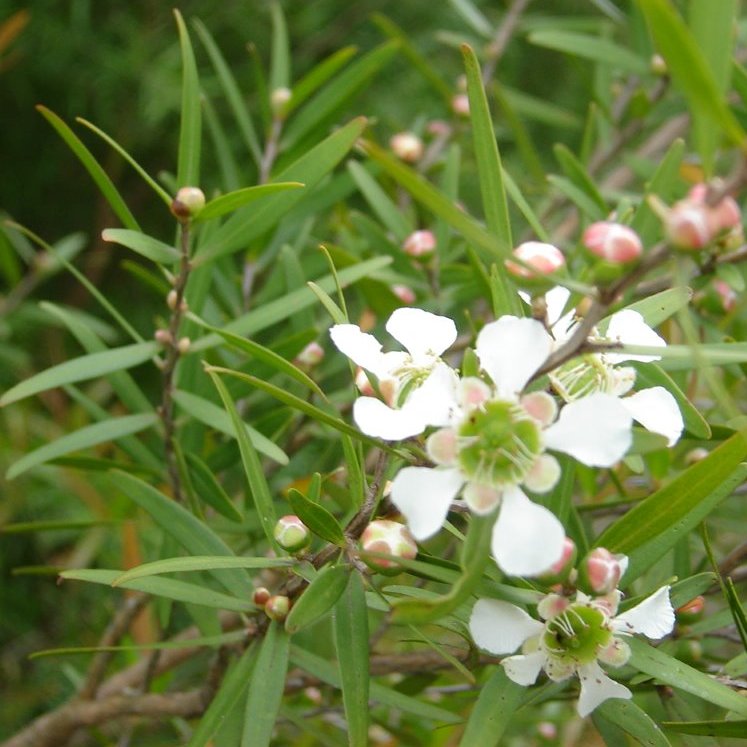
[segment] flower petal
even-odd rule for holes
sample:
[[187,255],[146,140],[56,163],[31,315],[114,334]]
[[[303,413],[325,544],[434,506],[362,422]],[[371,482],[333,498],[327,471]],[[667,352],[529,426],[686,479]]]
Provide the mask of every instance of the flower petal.
[[458,407],[456,393],[458,381],[458,377],[455,371],[445,363],[438,361],[424,382],[409,394],[402,408],[415,419],[419,419],[431,426],[446,426],[452,423],[454,414]]
[[630,699],[633,695],[628,688],[614,681],[606,675],[596,661],[578,668],[578,673],[581,684],[580,697],[577,705],[577,709],[580,716],[584,717],[588,715],[599,705],[606,700],[612,698]]
[[486,325],[480,332],[477,339],[476,350],[482,367],[490,376],[495,386],[499,398],[504,397],[514,398],[523,388],[531,376],[543,363],[551,351],[553,344],[552,339],[539,321],[533,319],[504,316],[499,319]]
[[463,477],[458,470],[452,469],[417,467],[406,467],[399,472],[392,483],[390,495],[393,504],[401,511],[414,538],[419,541],[430,537],[440,529],[444,522],[452,501],[459,491],[463,483]]
[[511,653],[521,646],[526,640],[541,633],[544,629],[543,623],[534,619],[523,610],[508,602],[492,599],[479,599],[474,606],[469,621],[470,633],[477,646],[496,655]]
[[422,433],[427,426],[419,410],[414,410],[405,408],[395,409],[389,407],[379,399],[371,397],[359,397],[355,402],[353,408],[353,417],[360,430],[367,435],[393,441],[402,439]]
[[528,654],[511,656],[504,659],[500,662],[509,678],[514,682],[523,686],[528,686],[534,684],[545,662],[545,654],[539,651]]
[[611,621],[614,632],[626,634],[640,633],[652,639],[660,639],[672,631],[675,620],[675,615],[669,597],[670,586],[664,586],[634,607],[619,615]]
[[[651,329],[645,322],[641,314],[631,309],[624,309],[611,317],[604,337],[609,340],[631,345],[658,347],[666,347],[666,341]],[[613,364],[631,360],[646,362],[659,360],[660,356],[633,355],[622,353],[605,353],[604,358],[608,363]]]
[[417,308],[404,307],[394,311],[386,324],[387,331],[410,352],[416,365],[419,363],[418,358],[429,357],[438,357],[456,340],[457,334],[456,326],[450,318],[436,315]]
[[564,314],[563,313],[570,296],[570,291],[562,286],[557,286],[549,290],[545,295],[546,311],[547,320],[552,328],[552,335],[556,342],[561,342],[568,338],[574,319],[576,310],[572,309]]
[[669,446],[674,445],[680,437],[684,427],[682,415],[675,399],[672,394],[663,387],[655,386],[635,393],[620,400],[634,419],[648,430],[667,437]]
[[563,406],[557,421],[544,432],[545,445],[549,448],[568,454],[588,466],[609,467],[616,463],[628,450],[632,441],[631,427],[632,423],[631,416],[617,397],[603,393],[596,393]]
[[533,502],[517,487],[513,486],[505,489],[498,518],[493,528],[491,548],[493,556],[500,568],[509,575],[524,576],[538,575],[549,569],[562,556],[565,537],[564,528],[557,518],[547,509]]
[[349,324],[336,324],[330,330],[330,335],[335,346],[345,355],[358,365],[367,370],[372,372],[381,378],[386,375],[388,371],[381,344],[372,335],[362,332],[357,325]]

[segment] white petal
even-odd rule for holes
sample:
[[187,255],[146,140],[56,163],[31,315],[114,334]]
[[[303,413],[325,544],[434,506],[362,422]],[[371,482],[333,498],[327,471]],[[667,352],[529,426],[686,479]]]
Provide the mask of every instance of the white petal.
[[358,326],[351,324],[336,324],[330,330],[330,335],[335,346],[345,355],[358,365],[367,370],[375,373],[377,377],[383,377],[388,371],[381,345],[372,335],[362,332]]
[[597,393],[568,404],[563,407],[557,422],[548,428],[544,433],[545,446],[570,455],[579,461],[589,466],[609,467],[616,463],[628,450],[632,441],[631,427],[633,419],[617,397],[601,393]]
[[371,397],[361,397],[355,400],[353,408],[353,417],[360,430],[367,435],[388,440],[399,440],[422,433],[427,426],[419,411],[408,410],[407,408],[395,409],[389,407],[379,399]]
[[432,536],[440,529],[444,522],[452,501],[459,491],[463,483],[463,478],[460,472],[454,469],[415,467],[406,467],[399,472],[392,483],[390,495],[393,504],[401,511],[414,538],[420,541]]
[[612,619],[612,626],[614,631],[627,634],[640,633],[652,639],[660,639],[672,631],[675,620],[675,615],[669,597],[670,586],[664,586],[634,607]]
[[450,318],[439,316],[417,308],[402,307],[394,311],[386,324],[387,331],[408,350],[415,360],[427,355],[437,357],[453,344],[457,336],[456,326]]
[[452,423],[457,409],[457,391],[458,378],[457,373],[445,363],[439,362],[434,367],[427,379],[417,388],[410,393],[402,407],[414,420],[419,419],[428,425],[435,426],[446,426]]
[[552,348],[553,342],[541,323],[533,319],[504,316],[499,319],[486,325],[478,335],[476,349],[482,367],[490,376],[496,388],[498,396],[513,398],[521,391],[531,376],[544,363]]
[[562,315],[570,296],[570,291],[562,286],[555,286],[545,294],[545,300],[547,312],[547,319],[551,327],[553,327],[553,336],[558,340],[555,327],[558,326],[557,332],[563,337],[568,327],[567,321],[559,325]]
[[577,709],[580,716],[584,717],[588,715],[599,705],[606,700],[612,698],[630,699],[632,695],[631,690],[609,678],[597,663],[595,662],[579,668],[578,674],[581,682],[581,689]]
[[469,622],[470,633],[477,646],[496,655],[511,653],[521,646],[526,640],[541,633],[544,629],[543,623],[532,618],[523,610],[508,602],[492,599],[479,599],[474,606]]
[[523,686],[528,686],[534,684],[542,668],[545,661],[545,655],[539,651],[524,655],[517,655],[505,658],[501,662],[507,676],[514,682]]
[[493,528],[491,548],[493,556],[500,568],[509,575],[524,576],[538,575],[549,569],[562,556],[565,537],[564,528],[557,518],[547,509],[533,502],[517,487],[509,487],[504,491],[502,503],[497,521]]
[[[642,315],[632,309],[625,309],[611,316],[605,336],[606,339],[632,345],[658,347],[666,347],[666,342],[644,322]],[[630,360],[648,362],[660,359],[660,356],[640,356],[621,353],[605,353],[605,360],[609,363],[614,364]]]
[[620,400],[633,418],[644,426],[648,430],[667,437],[669,446],[674,445],[680,437],[684,427],[682,415],[675,399],[672,394],[663,387],[659,386],[642,390]]

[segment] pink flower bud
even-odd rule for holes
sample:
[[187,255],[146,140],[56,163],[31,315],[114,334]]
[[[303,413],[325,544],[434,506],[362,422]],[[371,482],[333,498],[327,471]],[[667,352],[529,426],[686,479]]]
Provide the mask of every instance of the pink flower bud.
[[418,161],[422,158],[424,151],[424,146],[422,141],[416,134],[409,132],[402,132],[396,134],[390,139],[389,144],[391,149],[396,156],[402,160],[409,163],[414,163]]
[[669,241],[679,249],[694,250],[701,249],[713,239],[713,233],[709,219],[708,210],[705,205],[698,205],[687,199],[676,203],[666,215],[664,227]]
[[436,137],[447,137],[451,132],[451,128],[449,124],[442,120],[432,120],[427,126],[427,132]]
[[317,365],[323,360],[325,353],[323,348],[316,342],[312,341],[303,348],[298,354],[295,359],[296,365],[302,368],[311,368]]
[[275,539],[282,548],[292,553],[296,553],[301,551],[308,547],[312,539],[311,532],[298,516],[294,515],[287,515],[280,518],[276,523],[273,534]]
[[265,612],[269,618],[275,621],[283,621],[287,616],[290,609],[290,601],[287,596],[279,595],[274,595],[268,599],[264,606]]
[[544,721],[537,724],[537,732],[543,739],[550,740],[554,740],[557,738],[558,732],[557,726],[553,723],[548,721]]
[[389,574],[399,572],[399,567],[395,558],[414,559],[417,554],[417,546],[407,527],[399,522],[381,519],[372,521],[366,528],[361,537],[361,547],[363,551],[385,554],[391,556],[391,560],[384,558],[368,558],[364,561],[374,570]]
[[469,98],[466,93],[459,93],[452,97],[451,104],[452,109],[455,114],[461,117],[468,117],[470,113],[470,107]]
[[539,575],[539,580],[543,583],[550,585],[558,583],[563,583],[569,576],[575,565],[577,554],[577,549],[575,544],[571,538],[566,537],[563,544],[562,553],[559,559],[546,571]]
[[705,609],[705,600],[703,596],[699,595],[689,601],[685,604],[676,609],[676,615],[679,622],[686,623],[693,623],[701,618]]
[[410,305],[414,303],[416,299],[416,295],[412,288],[408,286],[400,284],[396,284],[389,286],[392,292],[403,304]]
[[284,118],[286,111],[286,107],[292,96],[291,90],[285,87],[281,87],[272,91],[270,98],[270,103],[273,114],[277,117]]
[[264,607],[265,605],[272,596],[268,589],[264,587],[257,587],[253,594],[253,601],[257,606]]
[[436,247],[436,239],[434,234],[428,230],[419,230],[410,234],[405,240],[402,246],[403,251],[411,257],[418,258],[429,256],[433,253]]
[[608,594],[616,589],[627,564],[627,559],[623,560],[626,556],[614,555],[604,548],[598,547],[590,551],[581,563],[579,570],[579,587],[591,593],[602,595]]
[[178,191],[174,199],[171,204],[171,212],[179,221],[184,222],[196,216],[204,207],[206,203],[205,195],[199,188],[193,187],[182,187]]
[[611,263],[629,263],[638,259],[643,251],[642,243],[635,231],[628,227],[618,223],[610,222],[596,222],[587,227],[582,238],[582,244],[597,256]]
[[727,313],[733,311],[736,307],[738,298],[737,294],[729,284],[720,279],[715,279],[713,282],[713,288],[717,296],[723,311]]
[[508,271],[516,277],[524,279],[531,279],[551,274],[565,266],[565,259],[563,253],[556,247],[548,243],[529,241],[520,245],[513,251],[513,255],[527,264],[531,270],[508,259],[505,264]]
[[685,453],[684,460],[686,464],[691,465],[696,463],[704,459],[708,456],[710,452],[703,447],[697,447]]

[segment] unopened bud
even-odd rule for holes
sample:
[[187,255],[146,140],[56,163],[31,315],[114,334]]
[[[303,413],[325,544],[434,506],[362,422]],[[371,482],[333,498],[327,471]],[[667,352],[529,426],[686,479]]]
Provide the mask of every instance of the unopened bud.
[[272,595],[268,589],[264,587],[257,587],[253,594],[253,601],[256,606],[264,607]]
[[553,723],[548,721],[544,721],[537,724],[537,731],[540,737],[547,740],[554,740],[557,738],[558,732],[557,726]]
[[178,296],[177,292],[174,288],[168,292],[166,299],[167,305],[171,310],[176,310]]
[[660,54],[656,53],[651,57],[650,64],[651,72],[657,75],[663,76],[668,74],[668,67],[666,62]]
[[416,258],[428,257],[433,253],[436,247],[436,239],[434,234],[428,230],[419,230],[410,234],[403,243],[402,248],[405,253],[410,256]]
[[422,141],[416,134],[409,132],[402,132],[396,134],[390,139],[389,144],[392,151],[397,157],[406,162],[410,163],[414,163],[418,161],[422,158],[424,151],[424,146]]
[[666,217],[664,226],[669,241],[677,248],[687,250],[698,250],[706,246],[712,240],[713,235],[705,206],[696,205],[685,200],[675,204]]
[[706,448],[702,447],[697,447],[692,449],[685,454],[684,460],[687,465],[691,465],[696,463],[704,459],[708,456],[710,452]]
[[403,304],[410,305],[414,303],[416,299],[416,295],[412,288],[408,286],[400,284],[396,284],[389,286],[392,292]]
[[381,519],[372,521],[366,528],[361,537],[361,546],[364,551],[384,554],[391,556],[391,560],[384,558],[366,558],[365,562],[374,570],[387,574],[395,574],[400,571],[396,558],[414,559],[417,554],[417,546],[412,536],[406,526],[394,521]]
[[551,585],[565,582],[568,578],[575,565],[577,557],[577,549],[575,544],[571,538],[566,537],[564,541],[561,556],[548,570],[539,575],[538,579],[544,584]]
[[597,547],[590,551],[580,564],[579,570],[578,587],[590,593],[602,595],[607,594],[615,590],[627,566],[627,558],[623,555],[614,555],[605,548]]
[[325,353],[323,348],[316,342],[312,341],[303,348],[294,359],[297,366],[308,369],[317,365],[323,360]]
[[605,221],[591,224],[584,232],[582,239],[583,245],[592,253],[608,262],[618,264],[626,264],[637,260],[642,253],[643,247],[640,239],[636,232],[624,225],[618,223]]
[[275,621],[283,621],[287,616],[290,609],[290,601],[288,597],[283,595],[274,595],[269,598],[265,604],[264,607],[265,612],[269,618]]
[[427,124],[427,132],[436,137],[447,137],[451,132],[451,128],[449,124],[443,120],[433,120]]
[[292,94],[291,90],[285,87],[281,87],[272,91],[270,98],[271,109],[274,115],[281,118],[285,116],[285,108],[292,97]]
[[555,246],[544,242],[529,241],[521,244],[513,251],[513,255],[530,267],[525,267],[510,260],[505,261],[506,269],[515,277],[528,280],[540,278],[552,274],[565,266],[565,258],[562,252]]
[[457,116],[464,117],[469,117],[470,109],[469,96],[465,93],[460,93],[453,96],[451,100],[451,106],[453,111]]
[[720,307],[720,311],[728,313],[734,311],[737,305],[738,297],[736,291],[727,283],[720,279],[713,280],[713,289],[717,297]]
[[154,334],[155,340],[161,344],[166,345],[170,344],[172,341],[172,337],[169,331],[164,329],[158,329]]
[[187,354],[189,350],[191,345],[191,341],[189,337],[183,337],[178,341],[177,346],[179,353],[183,355]]
[[193,218],[204,208],[206,201],[204,193],[198,187],[182,187],[178,191],[174,199],[171,204],[171,212],[180,222],[185,222]]
[[689,601],[685,604],[677,608],[676,613],[677,620],[681,623],[689,624],[697,621],[702,617],[705,609],[705,598],[701,595],[699,595]]
[[273,534],[275,539],[281,547],[291,553],[296,553],[301,551],[310,545],[312,538],[311,532],[298,516],[294,515],[287,515],[280,518],[276,523]]

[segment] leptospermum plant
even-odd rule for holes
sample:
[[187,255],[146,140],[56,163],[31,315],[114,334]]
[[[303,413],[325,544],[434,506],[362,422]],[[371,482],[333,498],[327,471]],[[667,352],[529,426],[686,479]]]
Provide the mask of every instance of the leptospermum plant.
[[[172,172],[161,182],[126,154],[156,198],[154,214],[132,210],[75,131],[47,109],[41,111],[90,172],[118,221],[102,238],[134,253],[139,264],[121,284],[139,302],[137,315],[71,265],[71,245],[50,246],[26,228],[8,233],[30,273],[0,304],[9,321],[0,336],[4,375],[17,378],[0,404],[33,408],[8,422],[10,512],[23,505],[16,532],[66,530],[65,544],[39,543],[34,590],[51,600],[66,651],[88,655],[65,660],[66,703],[33,705],[43,715],[20,728],[7,747],[52,747],[79,739],[82,729],[119,744],[242,747],[301,744],[514,747],[531,742],[679,745],[677,733],[741,736],[747,705],[739,691],[745,672],[743,484],[747,449],[738,397],[744,397],[744,269],[741,198],[747,177],[745,133],[730,104],[745,105],[741,51],[727,42],[740,23],[733,3],[690,3],[684,19],[667,0],[589,4],[582,26],[549,20],[540,3],[511,2],[506,11],[465,1],[432,6],[440,21],[459,16],[458,34],[486,42],[461,48],[465,77],[443,76],[419,50],[420,39],[381,16],[374,23],[390,40],[367,52],[346,47],[295,79],[288,41],[304,37],[272,1],[272,52],[267,70],[228,65],[205,26],[194,25],[201,47],[177,14],[183,60],[182,121]],[[22,303],[41,280],[68,267],[105,312],[106,322],[59,303],[42,305],[84,351],[34,375],[11,362],[34,360],[40,346],[6,350],[5,340],[41,317]],[[512,75],[527,44],[548,67],[570,53],[595,66],[593,92],[558,75],[558,99]],[[97,643],[82,628],[75,580],[93,583],[85,614],[103,631]],[[503,53],[516,57],[501,69],[501,128],[495,131],[488,99]],[[422,93],[401,94],[393,63],[425,74]],[[5,705],[30,699],[15,679],[1,694]],[[378,120],[339,121],[340,111],[376,111]],[[42,586],[43,573],[61,563],[63,584]],[[30,397],[56,387],[64,391],[34,410]],[[14,265],[0,242],[0,273],[14,277]],[[565,109],[588,94],[596,103],[590,112]],[[90,123],[85,127],[124,154],[109,136]],[[142,227],[172,225],[156,237]]]

